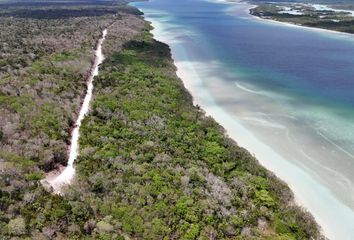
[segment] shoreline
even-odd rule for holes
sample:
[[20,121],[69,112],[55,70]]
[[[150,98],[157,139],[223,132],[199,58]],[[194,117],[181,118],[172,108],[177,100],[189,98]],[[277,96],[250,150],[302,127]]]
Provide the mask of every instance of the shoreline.
[[[316,193],[322,192],[326,193],[331,190],[321,185],[313,191],[309,186],[313,183],[318,185],[313,177],[304,170],[290,162],[285,161],[284,158],[277,153],[269,146],[263,143],[244,126],[238,121],[220,107],[208,104],[214,101],[213,99],[207,104],[200,99],[201,91],[205,90],[193,89],[193,84],[189,80],[195,81],[196,76],[190,75],[186,69],[186,61],[178,61],[172,50],[172,58],[177,69],[177,75],[182,81],[186,88],[193,97],[193,101],[194,105],[199,105],[204,110],[206,115],[214,118],[226,131],[227,135],[237,142],[239,146],[244,148],[257,158],[260,164],[273,173],[277,177],[286,183],[289,187],[294,196],[293,202],[307,211],[312,215],[319,226],[322,234],[329,239],[337,239],[335,233],[330,230],[334,228],[330,221],[326,221],[326,219],[331,219],[334,213],[332,212],[329,213],[318,211],[321,207],[311,201],[312,198],[307,198],[303,196],[307,194],[316,197]],[[333,204],[341,206],[338,210],[343,217],[351,218],[351,215],[352,209],[343,204],[336,198],[330,194],[326,194],[325,198],[328,199],[328,204]],[[145,16],[146,20],[151,22],[154,27],[152,31],[154,38],[171,46],[168,39],[164,39],[163,30],[159,33],[158,27],[161,27],[160,23]],[[329,30],[298,26],[288,23],[283,23],[275,21],[273,24],[280,24],[295,27],[301,27],[312,30],[329,32],[339,34],[349,34]],[[306,186],[302,185],[296,181],[299,176],[310,183]],[[293,172],[288,173],[284,172],[282,168],[293,169]],[[255,16],[248,14],[260,21],[265,19],[259,19]],[[292,179],[288,175],[293,175]],[[281,166],[277,166],[278,162]]]
[[[285,175],[273,165],[267,159],[273,158],[275,157],[279,163],[282,161],[282,157],[275,152],[269,147],[256,138],[249,130],[221,108],[215,105],[206,105],[200,96],[204,94],[211,94],[205,89],[193,89],[193,83],[188,82],[191,79],[199,79],[198,76],[191,75],[186,68],[188,68],[183,61],[178,61],[172,50],[172,58],[177,69],[176,73],[183,83],[188,92],[190,93],[193,98],[193,104],[200,107],[204,111],[206,116],[210,116],[224,128],[227,136],[228,136],[236,142],[238,146],[244,148],[252,155],[256,158],[260,165],[264,167],[282,181],[284,181],[289,188],[293,195],[292,203],[304,209],[312,215],[319,227],[320,232],[324,235],[326,239],[333,234],[323,227],[326,225],[323,220],[315,216],[312,211],[310,211],[308,206],[312,203],[309,203],[302,197],[303,195],[300,187],[293,182],[287,181]],[[144,17],[146,20],[151,22],[154,28],[151,32],[156,40],[166,43],[171,47],[166,40],[157,33],[156,22],[153,21]],[[286,165],[292,165],[291,168],[297,169],[293,171],[298,171],[302,172],[303,178],[309,177],[298,167],[289,162],[283,162]],[[261,150],[267,153],[260,153]],[[190,70],[196,72],[194,69],[188,69]],[[215,102],[212,98],[210,102]],[[315,180],[309,179],[310,182]],[[200,84],[199,82],[194,85]],[[261,157],[267,155],[267,157]]]
[[[207,106],[197,95],[196,91],[188,82],[189,79],[193,79],[196,77],[189,74],[182,62],[174,60],[174,62],[177,68],[177,75],[182,81],[186,88],[193,97],[193,101],[194,105],[199,105],[204,112],[206,116],[210,116],[224,128],[227,135],[236,142],[238,146],[245,148],[248,152],[256,158],[260,165],[264,167],[278,178],[285,182],[294,196],[293,203],[303,208],[313,216],[320,229],[320,232],[327,238],[332,239],[333,233],[329,232],[324,219],[320,218],[310,210],[312,203],[307,201],[303,196],[303,189],[296,184],[296,182],[288,181],[286,174],[283,168],[293,168],[293,172],[299,173],[303,179],[307,178],[309,182],[314,181],[311,176],[309,176],[297,166],[289,162],[283,161],[283,158],[270,147],[265,144],[260,140],[245,127],[220,107],[211,105],[212,106]],[[328,191],[327,189],[323,189],[324,191]],[[277,162],[274,165],[274,160]]]

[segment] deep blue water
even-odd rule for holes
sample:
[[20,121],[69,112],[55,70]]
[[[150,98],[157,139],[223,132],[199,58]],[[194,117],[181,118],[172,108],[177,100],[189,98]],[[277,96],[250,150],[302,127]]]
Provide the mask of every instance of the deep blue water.
[[306,95],[346,105],[350,107],[354,107],[354,41],[339,41],[334,38],[325,38],[321,34],[295,29],[262,24],[256,21],[252,21],[225,14],[228,5],[216,4],[204,1],[183,0],[181,1],[152,1],[154,9],[161,9],[168,12],[174,17],[174,21],[187,26],[198,32],[200,41],[210,46],[209,51],[213,58],[222,59],[225,64],[236,65],[247,73],[252,73],[245,80],[255,83],[263,88],[286,90],[302,95]]
[[[248,14],[248,6],[244,4],[224,4],[210,1],[196,0],[154,0],[149,2],[134,4],[145,12],[147,19],[152,21],[157,29],[157,35],[171,46],[176,61],[189,63],[200,78],[200,86],[208,90],[214,102],[266,144],[285,159],[301,169],[316,182],[311,188],[300,190],[318,192],[317,196],[304,196],[308,209],[315,211],[321,211],[329,213],[313,213],[321,219],[333,239],[354,239],[354,224],[349,223],[354,219],[354,136],[354,36],[320,31],[271,23],[255,19]],[[284,179],[290,183],[294,181],[306,185],[294,175],[293,179]],[[344,219],[349,219],[347,224],[338,224]],[[198,93],[198,89],[193,90],[194,96]]]

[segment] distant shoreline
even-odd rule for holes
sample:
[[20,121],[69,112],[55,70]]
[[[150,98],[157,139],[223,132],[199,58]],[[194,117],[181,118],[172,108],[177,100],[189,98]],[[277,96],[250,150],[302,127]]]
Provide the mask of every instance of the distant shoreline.
[[269,17],[260,16],[252,12],[251,10],[256,8],[260,6],[261,5],[256,5],[253,3],[248,3],[253,5],[247,10],[249,15],[250,15],[256,19],[261,20],[268,21],[266,22],[277,24],[281,24],[286,25],[292,27],[299,27],[307,29],[320,31],[330,33],[335,33],[340,34],[344,36],[354,36],[354,33],[353,33],[325,28],[312,26],[308,26],[303,24],[298,24],[294,22],[290,21],[281,21],[271,16]]
[[350,37],[354,37],[354,34],[350,33],[343,32],[339,31],[332,30],[321,28],[307,26],[303,25],[299,25],[294,23],[288,22],[284,22],[273,19],[261,18],[263,17],[256,16],[250,13],[249,13],[254,19],[260,21],[267,22],[271,24],[276,24],[291,27],[301,28],[313,31],[320,31],[318,32],[337,34],[344,36]]

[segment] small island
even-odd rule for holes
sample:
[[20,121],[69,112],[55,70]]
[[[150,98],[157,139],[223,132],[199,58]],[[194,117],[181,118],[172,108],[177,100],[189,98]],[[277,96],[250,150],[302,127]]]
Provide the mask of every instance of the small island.
[[318,28],[347,33],[354,33],[354,11],[350,9],[354,6],[346,5],[341,5],[329,6],[316,4],[294,3],[265,3],[267,4],[262,4],[254,8],[250,9],[250,14],[265,19],[273,20],[281,22],[291,23],[297,25]]

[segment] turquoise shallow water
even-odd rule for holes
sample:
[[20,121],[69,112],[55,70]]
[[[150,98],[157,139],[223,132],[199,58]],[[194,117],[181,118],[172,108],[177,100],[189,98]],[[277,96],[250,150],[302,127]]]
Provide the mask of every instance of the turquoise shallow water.
[[153,22],[155,37],[170,45],[180,76],[192,94],[196,103],[200,105],[227,129],[229,134],[258,157],[263,164],[288,183],[295,193],[297,200],[311,211],[323,228],[326,235],[332,239],[354,239],[354,81],[354,36],[271,23],[253,18],[248,14],[249,4],[224,4],[220,2],[197,0],[152,0],[154,1],[134,4],[144,12],[148,20]]

